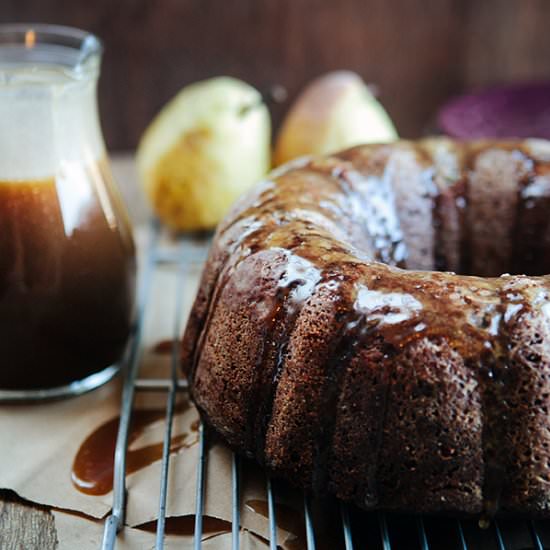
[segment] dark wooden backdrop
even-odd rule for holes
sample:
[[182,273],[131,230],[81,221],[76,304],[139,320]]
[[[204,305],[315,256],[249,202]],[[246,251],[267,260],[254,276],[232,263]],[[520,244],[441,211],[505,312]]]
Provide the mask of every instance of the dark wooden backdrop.
[[[535,80],[550,78],[550,0],[78,0],[1,0],[0,21],[40,21],[78,26],[96,33],[104,39],[106,49],[100,92],[102,120],[108,145],[115,150],[134,147],[143,129],[162,104],[187,83],[215,75],[228,74],[244,79],[262,90],[279,83],[287,88],[290,100],[309,79],[327,70],[345,68],[356,70],[368,81],[379,85],[381,99],[388,109],[403,136],[412,137],[422,134],[431,124],[435,110],[446,98],[467,89],[519,79]],[[275,125],[279,122],[286,104],[273,107]]]

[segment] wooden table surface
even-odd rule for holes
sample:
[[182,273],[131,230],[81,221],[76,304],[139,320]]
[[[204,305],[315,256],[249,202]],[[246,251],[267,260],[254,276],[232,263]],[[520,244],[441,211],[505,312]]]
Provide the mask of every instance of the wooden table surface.
[[[59,543],[55,526],[54,518],[48,508],[24,501],[11,491],[0,490],[0,550],[54,550]],[[140,190],[137,183],[132,157],[128,154],[113,156],[111,160],[114,174],[128,207],[132,219],[135,225],[142,223],[147,219],[148,213]]]

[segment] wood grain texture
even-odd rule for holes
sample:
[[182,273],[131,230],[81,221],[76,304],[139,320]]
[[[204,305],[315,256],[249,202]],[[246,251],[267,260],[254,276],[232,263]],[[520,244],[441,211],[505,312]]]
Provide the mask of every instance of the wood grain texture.
[[[241,0],[234,2],[215,0],[72,0],[3,0],[0,21],[45,21],[78,26],[96,33],[104,39],[106,47],[103,75],[100,86],[100,104],[107,142],[112,149],[133,148],[146,125],[162,105],[185,84],[215,75],[227,74],[241,78],[264,90],[275,84],[286,86],[290,101],[309,79],[327,70],[345,68],[357,71],[368,81],[378,84],[381,97],[404,137],[416,137],[429,129],[437,107],[448,97],[469,88],[518,79],[550,79],[550,34],[547,29],[550,18],[550,2],[542,0],[425,0],[421,3],[408,0]],[[272,108],[276,126],[289,103]]]
[[37,505],[25,503],[9,492],[1,491],[0,496],[0,549],[5,550],[54,550],[58,544],[53,515],[46,509]]

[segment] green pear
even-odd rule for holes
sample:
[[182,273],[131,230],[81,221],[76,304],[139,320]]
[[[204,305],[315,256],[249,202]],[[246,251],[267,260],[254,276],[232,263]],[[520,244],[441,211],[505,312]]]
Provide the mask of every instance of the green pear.
[[326,74],[312,81],[296,99],[284,120],[277,138],[275,150],[275,164],[279,165],[299,156],[326,154],[364,143],[387,142],[397,139],[397,133],[390,118],[382,106],[375,98],[359,75],[349,71],[334,71]]
[[270,150],[271,126],[269,113],[258,91],[242,81],[228,77],[218,77],[192,84],[182,89],[157,115],[143,134],[137,150],[138,173],[155,212],[164,223],[175,230],[207,230],[215,227],[238,196],[263,177],[270,168]]

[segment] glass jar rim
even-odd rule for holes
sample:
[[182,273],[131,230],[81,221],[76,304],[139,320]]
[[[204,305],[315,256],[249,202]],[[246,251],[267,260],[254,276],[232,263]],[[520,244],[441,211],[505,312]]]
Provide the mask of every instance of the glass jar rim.
[[[103,42],[94,34],[77,28],[65,26],[39,23],[9,23],[0,25],[0,64],[10,54],[9,61],[13,63],[16,55],[16,62],[38,64],[47,62],[51,64],[58,65],[75,76],[97,72],[99,61],[103,52]],[[44,56],[39,56],[36,51],[45,48],[49,49],[47,61],[43,60]]]

